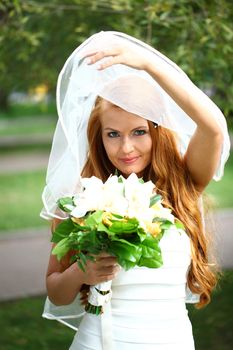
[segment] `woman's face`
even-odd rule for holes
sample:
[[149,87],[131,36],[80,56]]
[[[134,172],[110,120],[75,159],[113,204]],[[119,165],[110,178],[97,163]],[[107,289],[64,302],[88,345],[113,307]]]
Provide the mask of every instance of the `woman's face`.
[[104,101],[101,115],[102,137],[103,143],[108,157],[112,164],[126,177],[132,173],[135,173],[139,176],[143,176],[144,169],[148,166],[151,161],[152,139],[150,134],[149,127],[147,120],[113,105],[106,101]]

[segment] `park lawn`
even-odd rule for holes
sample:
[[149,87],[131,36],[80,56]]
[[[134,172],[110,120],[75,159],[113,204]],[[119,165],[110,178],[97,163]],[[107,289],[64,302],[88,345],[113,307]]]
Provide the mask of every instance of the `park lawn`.
[[[62,325],[55,321],[46,320],[41,317],[45,297],[38,297],[34,298],[28,298],[16,301],[4,302],[0,303],[0,313],[1,345],[3,350],[19,350],[23,349],[34,350],[48,350],[52,349],[61,350],[68,349],[74,335],[74,331]],[[212,301],[206,308],[197,311],[192,304],[188,306],[189,312],[189,316],[193,325],[193,330],[196,346],[196,350],[231,350],[233,342],[233,335],[232,331],[233,327],[232,309],[233,279],[233,270],[225,271],[219,286],[213,295]]]
[[226,270],[223,275],[214,294],[211,302],[208,306],[200,310],[195,309],[191,304],[188,308],[191,321],[193,325],[193,332],[196,346],[196,350],[228,350],[232,349],[233,339],[233,319],[232,315],[233,311],[232,301],[233,285],[233,270]]
[[46,117],[48,115],[56,115],[56,106],[55,99],[54,101],[47,103],[43,102],[37,103],[14,103],[10,105],[7,111],[0,110],[0,120],[6,119],[9,120],[14,120],[23,118],[27,117],[29,120],[34,118],[34,116],[42,116]]
[[[0,232],[21,228],[34,227],[45,225],[45,221],[40,218],[39,214],[42,207],[41,195],[45,182],[45,170],[42,171],[28,172],[16,174],[12,174],[0,175],[0,205],[1,209]],[[216,204],[216,208],[222,208],[233,207],[232,185],[233,173],[233,158],[232,154],[225,168],[225,174],[223,178],[220,182],[212,182],[207,189],[207,193],[210,194]]]
[[[0,148],[0,157],[14,156],[27,154],[30,153],[46,153],[49,155],[51,148],[51,142],[49,143],[45,142],[43,143],[39,142],[38,144],[34,143],[33,145],[25,144],[18,145],[16,149],[15,146],[11,147],[4,147]],[[0,165],[1,163],[1,158],[0,160]],[[7,175],[10,176],[11,176],[11,174]],[[1,178],[1,173],[0,176]]]
[[40,218],[39,214],[42,207],[41,193],[45,184],[45,170],[41,171],[38,171],[26,173],[0,175],[0,205],[1,211],[0,232],[13,229],[22,228],[42,226],[45,225],[45,221]]
[[12,137],[20,135],[25,135],[25,136],[33,134],[52,134],[55,129],[57,118],[54,116],[36,116],[28,118],[27,117],[17,118],[13,120],[0,118],[0,136],[10,136]]
[[233,191],[232,193],[233,185],[233,155],[232,152],[225,166],[224,175],[222,179],[218,182],[217,182],[213,180],[211,182],[208,186],[206,190],[206,193],[211,196],[212,202],[214,207],[219,208],[226,208],[233,207]]

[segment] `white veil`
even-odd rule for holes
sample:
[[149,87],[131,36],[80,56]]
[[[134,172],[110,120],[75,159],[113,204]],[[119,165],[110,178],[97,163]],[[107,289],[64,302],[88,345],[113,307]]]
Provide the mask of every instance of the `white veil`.
[[[196,88],[183,71],[169,59],[148,45],[128,35],[117,32],[101,32],[92,36],[76,49],[67,60],[59,76],[57,86],[57,108],[59,118],[54,136],[47,172],[46,184],[42,196],[44,207],[40,215],[47,220],[57,216],[61,217],[62,213],[55,213],[57,209],[57,199],[62,196],[71,195],[78,190],[80,174],[85,162],[88,150],[86,131],[89,117],[97,96],[99,95],[126,110],[143,117],[176,132],[180,141],[180,150],[184,154],[189,141],[195,130],[196,125],[191,119],[157,83],[147,72],[119,64],[100,71],[96,69],[96,65],[88,65],[83,56],[86,51],[100,50],[120,44],[130,45],[136,50],[147,56],[156,63],[164,65],[171,76],[175,76],[188,90]],[[209,108],[213,109],[213,114],[222,129],[224,136],[224,141],[220,163],[213,179],[219,180],[223,174],[224,165],[229,155],[230,143],[225,119],[219,108],[203,93],[203,99]]]
[[[86,133],[89,117],[97,96],[101,96],[124,109],[154,122],[160,125],[175,131],[180,141],[180,151],[184,153],[196,127],[195,123],[190,118],[155,81],[148,73],[119,64],[100,71],[96,69],[96,65],[88,65],[87,60],[83,58],[84,52],[103,49],[119,44],[130,45],[136,50],[147,56],[156,63],[165,66],[170,75],[181,81],[183,86],[189,90],[196,88],[183,71],[174,63],[162,54],[146,44],[128,35],[117,32],[101,32],[92,36],[76,49],[67,60],[59,76],[57,86],[57,108],[59,117],[53,140],[47,173],[46,184],[42,196],[44,206],[40,216],[48,220],[54,217],[62,217],[62,213],[57,211],[57,199],[67,195],[73,195],[79,188],[80,174],[86,160],[88,149]],[[57,319],[77,330],[77,319],[83,315],[84,311],[78,297],[71,305],[56,307],[47,299],[43,316],[52,319]],[[218,180],[222,177],[225,163],[229,155],[230,143],[225,119],[219,108],[203,93],[203,101],[213,110],[213,114],[223,132],[224,139],[221,157],[214,179]],[[192,293],[187,297],[187,302],[197,302],[197,298]]]

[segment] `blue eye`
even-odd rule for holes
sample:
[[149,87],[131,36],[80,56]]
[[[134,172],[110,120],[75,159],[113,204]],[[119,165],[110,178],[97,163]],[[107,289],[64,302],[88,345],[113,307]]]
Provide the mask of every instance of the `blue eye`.
[[138,129],[139,130],[135,130],[134,134],[137,136],[145,135],[146,134],[146,130]]
[[114,138],[119,136],[119,133],[115,131],[111,131],[113,132],[109,132],[107,135],[109,136],[107,137]]

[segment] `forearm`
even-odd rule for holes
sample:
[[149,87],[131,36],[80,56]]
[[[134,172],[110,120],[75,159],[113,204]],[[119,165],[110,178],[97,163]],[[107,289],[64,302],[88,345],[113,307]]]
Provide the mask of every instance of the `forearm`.
[[56,305],[66,305],[71,303],[75,298],[80,291],[83,284],[83,273],[78,267],[76,263],[74,263],[63,272],[54,272],[48,275],[46,281],[48,297],[49,297],[50,301]]
[[212,101],[198,88],[189,80],[181,79],[182,77],[181,73],[177,72],[177,74],[172,74],[168,71],[166,66],[161,65],[157,65],[156,62],[147,62],[145,69],[171,97],[197,125],[207,135],[213,136],[221,134],[220,128],[218,123],[214,115],[216,111],[215,107]]

